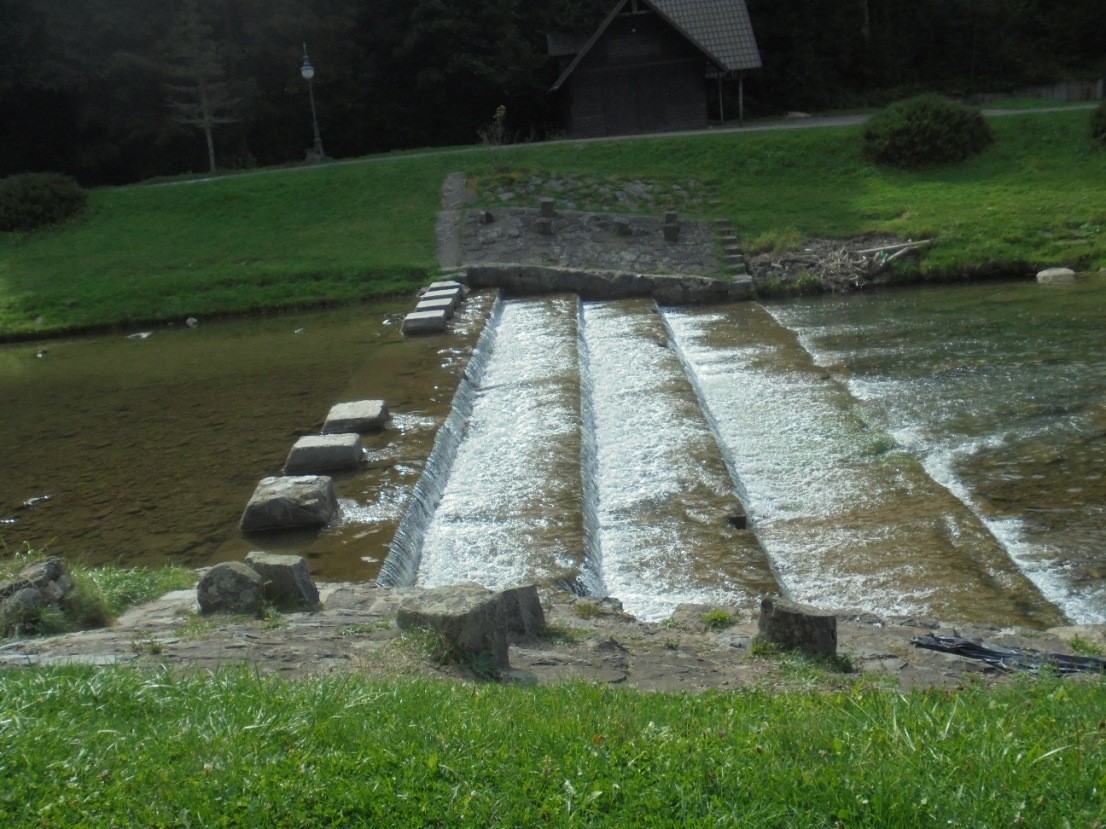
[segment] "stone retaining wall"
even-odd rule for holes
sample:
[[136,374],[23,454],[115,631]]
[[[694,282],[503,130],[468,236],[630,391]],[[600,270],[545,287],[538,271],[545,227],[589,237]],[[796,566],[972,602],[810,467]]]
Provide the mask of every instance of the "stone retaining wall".
[[650,296],[663,305],[711,304],[755,299],[756,295],[752,279],[723,280],[702,276],[655,274],[641,274],[613,271],[589,270],[516,264],[482,264],[470,266],[454,277],[473,288],[498,288],[508,295],[528,295],[567,292],[574,292],[585,300],[611,300],[633,297]]

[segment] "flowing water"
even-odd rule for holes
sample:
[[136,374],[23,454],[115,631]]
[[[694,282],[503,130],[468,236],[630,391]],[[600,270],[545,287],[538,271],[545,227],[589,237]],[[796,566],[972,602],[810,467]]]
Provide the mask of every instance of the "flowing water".
[[697,603],[741,601],[778,590],[765,554],[750,531],[733,527],[727,519],[743,510],[716,441],[652,301],[586,304],[583,315],[586,385],[594,420],[598,543],[597,556],[605,589],[620,599],[628,612],[645,619],[665,618],[682,602]]
[[1076,622],[1106,623],[1106,279],[1091,276],[1069,285],[1004,284],[916,290],[771,306],[772,316],[793,330],[823,368],[842,381],[866,413],[978,519],[1046,597]]
[[[616,595],[637,616],[660,619],[681,602],[740,603],[774,590],[812,604],[1006,624],[1106,621],[1106,280],[1091,278],[1064,287],[1017,284],[910,290],[773,304],[660,310],[643,301],[583,304],[570,295],[501,302],[488,295],[470,297],[450,335],[404,339],[396,329],[401,306],[379,306],[160,330],[141,342],[112,335],[0,347],[0,538],[9,553],[25,544],[96,562],[210,564],[260,549],[306,554],[316,577],[433,585],[472,579],[493,586],[555,579],[581,592]],[[394,415],[390,428],[366,439],[367,468],[335,477],[342,518],[323,531],[243,537],[236,523],[258,479],[279,471],[295,438],[317,430],[332,403],[369,396],[387,399]],[[729,523],[745,504],[747,531]],[[47,493],[52,497],[26,509],[21,503]]]
[[577,300],[575,295],[507,302],[499,316],[492,349],[478,383],[470,417],[436,512],[425,534],[417,582],[428,587],[473,580],[493,588],[539,581],[574,581],[586,577],[582,487],[580,384],[577,353]]

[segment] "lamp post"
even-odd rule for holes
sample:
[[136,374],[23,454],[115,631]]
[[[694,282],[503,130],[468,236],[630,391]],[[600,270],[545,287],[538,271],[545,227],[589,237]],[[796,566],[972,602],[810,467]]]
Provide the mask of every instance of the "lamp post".
[[313,151],[319,161],[325,157],[317,120],[315,100],[313,92],[313,79],[315,75],[315,69],[308,56],[305,42],[303,46],[304,53],[303,62],[300,71],[302,76],[307,82],[308,86],[314,136]]

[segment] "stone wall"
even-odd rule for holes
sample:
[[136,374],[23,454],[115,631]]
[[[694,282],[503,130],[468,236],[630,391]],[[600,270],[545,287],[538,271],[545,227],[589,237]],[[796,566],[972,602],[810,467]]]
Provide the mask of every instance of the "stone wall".
[[469,267],[455,277],[472,288],[499,288],[507,295],[528,295],[564,292],[574,292],[585,300],[606,300],[650,296],[663,305],[707,304],[748,300],[756,298],[752,279],[721,280],[708,277],[659,274],[646,274],[514,264],[482,264]]

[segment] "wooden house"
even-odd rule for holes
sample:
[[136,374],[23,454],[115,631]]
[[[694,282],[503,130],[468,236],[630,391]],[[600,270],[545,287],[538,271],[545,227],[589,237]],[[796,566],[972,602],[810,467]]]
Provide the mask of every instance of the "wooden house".
[[744,0],[621,0],[591,37],[552,35],[548,38],[549,52],[562,60],[562,72],[550,91],[563,95],[568,131],[574,137],[590,137],[703,128],[707,126],[710,97],[718,93],[720,108],[722,80],[736,77],[741,91],[741,72],[762,65]]

